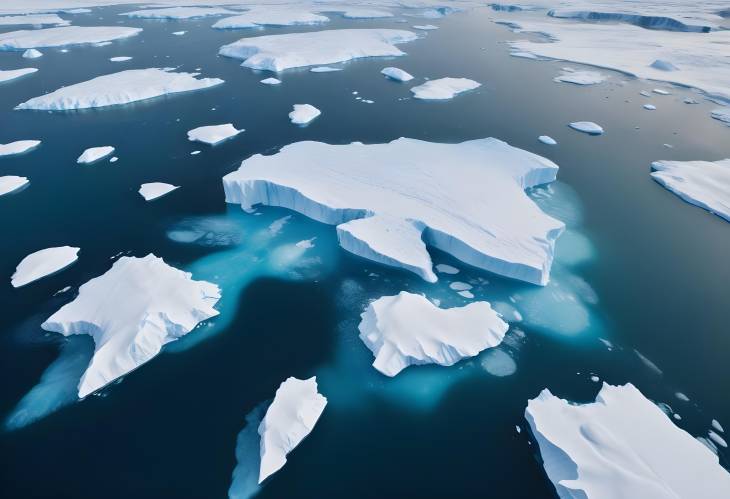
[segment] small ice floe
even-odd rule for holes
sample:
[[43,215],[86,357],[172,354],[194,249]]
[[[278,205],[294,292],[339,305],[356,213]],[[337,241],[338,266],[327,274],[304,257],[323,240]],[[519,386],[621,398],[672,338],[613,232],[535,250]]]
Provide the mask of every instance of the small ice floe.
[[460,271],[459,269],[450,265],[446,264],[436,264],[435,268],[437,272],[450,275],[454,275],[459,273]]
[[77,159],[77,163],[82,164],[90,164],[98,161],[112,154],[115,150],[115,148],[111,146],[102,146],[98,147],[94,147],[86,149]]
[[719,464],[717,456],[707,451],[705,447],[688,433],[676,426],[666,414],[632,385],[612,386],[604,383],[594,403],[575,404],[559,398],[546,389],[536,398],[529,401],[525,415],[541,453],[544,468],[560,497],[611,498],[615,497],[648,498],[725,498],[730,488],[730,474]]
[[42,143],[40,140],[21,140],[5,144],[0,144],[0,157],[5,156],[21,154],[29,151],[35,148]]
[[470,284],[458,281],[457,281],[450,283],[449,288],[455,291],[463,291],[472,289],[472,287]]
[[147,201],[151,201],[166,195],[180,187],[166,183],[158,182],[153,182],[151,183],[146,183],[142,184],[138,192]]
[[115,163],[119,158],[115,156],[111,158],[110,158],[109,162],[111,163]]
[[173,19],[177,20],[188,19],[198,19],[208,17],[234,14],[237,12],[226,9],[215,7],[183,7],[154,8],[150,8],[118,14],[129,18],[152,19]]
[[682,392],[676,392],[675,395],[676,398],[684,402],[689,402],[689,400],[690,400],[688,396]]
[[556,141],[552,138],[550,136],[542,135],[538,137],[538,140],[542,143],[548,145],[557,145],[557,141]]
[[563,68],[563,72],[558,76],[553,79],[556,82],[570,83],[580,85],[593,85],[601,83],[607,80],[608,76],[596,71],[574,71],[576,70],[567,71]]
[[430,80],[423,84],[409,89],[414,94],[414,98],[428,100],[441,100],[450,99],[460,93],[475,89],[481,86],[481,84],[473,80],[465,78],[455,78],[447,77],[434,80]]
[[12,276],[11,283],[14,288],[20,287],[62,270],[69,266],[77,260],[80,248],[76,247],[63,246],[43,249],[27,255],[17,266],[15,272]]
[[721,447],[726,448],[728,447],[728,445],[724,438],[723,438],[714,431],[710,430],[708,434],[709,439],[711,440],[717,445]]
[[36,68],[21,68],[23,69],[9,70],[0,70],[0,82],[4,82],[8,81],[30,74],[34,73],[39,70]]
[[297,447],[311,432],[324,410],[328,400],[318,392],[316,376],[305,380],[290,377],[280,385],[258,428],[258,432],[260,436],[260,466],[258,482],[260,484],[270,476],[282,468],[285,464],[287,455]]
[[188,32],[184,30],[180,31],[173,32],[170,34],[177,36],[182,36],[186,34]]
[[649,104],[644,104],[643,107],[644,109],[649,110],[655,110],[657,109],[655,105]]
[[717,431],[721,433],[724,433],[724,429],[720,423],[715,419],[714,418],[711,422],[711,426]]
[[269,77],[260,81],[260,83],[267,85],[278,85],[282,83],[279,79],[273,77]]
[[730,126],[730,106],[725,108],[719,108],[711,111],[711,117],[724,123]]
[[132,59],[132,57],[126,56],[118,56],[116,57],[111,57],[109,60],[112,62],[123,62],[128,61]]
[[195,150],[190,153],[190,155],[197,155],[201,153],[201,151],[199,150]]
[[20,176],[9,175],[7,176],[0,176],[0,196],[16,191],[24,187],[29,184],[28,178]]
[[651,93],[649,91],[643,90],[639,92],[639,94],[645,97],[651,97]]
[[461,290],[463,291],[458,291],[457,294],[466,299],[472,299],[474,298],[474,294],[470,291],[466,290]]
[[392,67],[387,67],[381,70],[382,74],[391,79],[401,82],[406,82],[412,80],[414,77],[405,71],[398,68]]
[[298,125],[306,125],[316,118],[321,114],[321,111],[315,107],[309,104],[295,104],[292,111],[289,113],[289,117],[292,123]]
[[569,124],[569,127],[575,130],[592,135],[600,135],[604,133],[604,129],[600,126],[593,122],[583,121],[573,122]]
[[43,53],[36,49],[32,48],[33,49],[26,49],[22,55],[23,58],[29,59],[33,59],[38,58],[43,56]]
[[329,66],[318,66],[310,69],[309,71],[313,73],[322,73],[337,72],[342,71],[342,68],[337,68]]
[[670,95],[670,92],[666,90],[658,88],[654,88],[652,91],[653,93],[666,96],[666,95]]
[[425,25],[413,25],[412,28],[419,30],[425,31],[436,30],[438,29],[438,26],[437,26],[429,24]]
[[90,44],[126,38],[139,34],[142,30],[141,28],[97,26],[93,27],[81,26],[64,26],[51,28],[13,31],[0,34],[0,51],[13,50],[20,50],[47,47],[59,47],[73,45]]
[[237,135],[246,130],[242,129],[238,130],[231,123],[218,125],[203,126],[187,131],[188,141],[196,141],[212,145],[216,145]]
[[387,376],[394,376],[410,365],[438,364],[444,366],[450,366],[464,358],[472,357],[484,350],[499,345],[508,329],[508,324],[502,320],[487,302],[476,302],[462,307],[443,309],[436,306],[423,296],[402,291],[399,295],[382,297],[372,302],[362,314],[359,326],[360,338],[376,357],[372,366]]
[[600,378],[598,376],[594,375],[593,374],[590,378],[592,382],[596,383],[600,381]]

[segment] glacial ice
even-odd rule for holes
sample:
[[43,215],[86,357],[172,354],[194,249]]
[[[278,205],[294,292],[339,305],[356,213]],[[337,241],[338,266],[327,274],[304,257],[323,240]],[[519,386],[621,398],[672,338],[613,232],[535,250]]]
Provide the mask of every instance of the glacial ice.
[[16,288],[23,286],[64,269],[74,263],[78,258],[77,254],[80,248],[76,247],[63,246],[43,249],[27,255],[17,266],[15,272],[11,278],[11,285]]
[[260,7],[254,7],[249,10],[232,17],[227,17],[216,22],[212,27],[218,29],[230,29],[253,28],[261,26],[280,26],[311,25],[325,23],[330,20],[325,16],[317,14],[302,8],[287,6],[286,8],[271,6],[262,6]]
[[21,68],[23,69],[9,70],[0,70],[0,82],[4,82],[12,80],[38,71],[38,68]]
[[[630,24],[643,28],[660,30],[703,33],[709,32],[713,27],[709,25],[703,25],[687,24],[671,17],[667,17],[656,15],[645,15],[623,12],[613,12],[582,10],[573,10],[556,9],[548,11],[548,15],[552,17],[566,19],[576,19],[594,22],[605,22],[614,23],[618,22]],[[629,2],[625,2],[624,5],[629,4]]]
[[542,143],[548,145],[557,145],[557,141],[551,137],[546,135],[542,135],[538,137],[538,140]]
[[661,409],[641,394],[633,385],[613,386],[604,383],[594,403],[574,404],[555,396],[545,388],[538,397],[529,401],[525,413],[525,417],[539,446],[545,470],[561,499],[611,499],[619,497],[633,498],[672,499],[685,498],[722,499],[730,495],[730,475],[718,462],[718,458],[688,433],[677,427]]
[[26,49],[22,55],[23,58],[30,59],[35,59],[43,56],[42,52],[36,49]]
[[5,144],[0,144],[0,157],[5,156],[20,154],[30,151],[42,143],[40,140],[20,140]]
[[131,18],[154,19],[195,19],[216,16],[235,14],[236,12],[224,8],[208,7],[196,7],[174,7],[154,9],[145,9],[123,13],[119,14]]
[[295,104],[292,111],[288,115],[292,123],[298,125],[305,125],[309,123],[320,115],[321,111],[315,107],[309,104]]
[[579,85],[592,85],[600,83],[607,80],[608,76],[596,71],[569,71],[563,70],[561,74],[553,79],[557,82],[571,83]]
[[10,175],[0,176],[0,196],[2,196],[18,190],[27,185],[29,181],[26,177]]
[[405,71],[395,67],[387,67],[380,71],[382,74],[391,79],[401,82],[406,82],[412,80],[414,77]]
[[260,83],[268,85],[278,85],[282,83],[281,80],[280,80],[276,78],[270,77],[264,79],[260,81]]
[[224,56],[243,60],[242,65],[247,68],[275,71],[282,71],[290,68],[338,63],[364,57],[402,56],[405,54],[394,45],[416,40],[417,36],[410,31],[387,29],[338,29],[333,30],[242,38],[238,41],[221,47],[219,54]]
[[216,145],[235,136],[244,131],[243,129],[239,130],[234,127],[230,122],[229,124],[203,126],[187,131],[188,141],[196,141],[212,145]]
[[196,78],[197,73],[176,72],[168,69],[151,68],[122,71],[97,77],[87,81],[63,87],[47,94],[33,98],[18,105],[15,109],[62,110],[93,108],[120,105],[174,93],[203,89],[221,84],[223,80],[216,78]]
[[586,133],[592,135],[600,135],[604,133],[603,128],[595,123],[586,121],[582,121],[578,122],[573,122],[569,124],[569,127],[575,130]]
[[303,441],[313,429],[321,415],[327,403],[327,399],[318,392],[317,387],[316,376],[305,380],[290,377],[280,385],[273,400],[259,426],[258,431],[261,438],[260,445],[261,466],[258,480],[259,484],[285,465],[287,455]]
[[525,193],[524,189],[554,181],[558,167],[551,161],[492,138],[474,140],[456,144],[444,144],[401,138],[386,144],[331,145],[317,142],[301,142],[285,146],[279,153],[269,156],[255,155],[244,161],[238,171],[225,175],[223,182],[227,202],[239,204],[247,210],[258,204],[290,208],[320,222],[336,225],[340,245],[352,253],[377,262],[410,270],[431,283],[437,280],[426,245],[441,249],[467,264],[512,278],[543,285],[548,282],[555,241],[564,228],[562,223],[544,214]]
[[116,149],[112,146],[100,146],[86,149],[79,157],[77,160],[77,163],[82,164],[90,164],[100,160],[112,154]]
[[475,302],[462,307],[443,309],[436,306],[423,296],[403,291],[395,296],[386,296],[373,301],[362,314],[359,326],[360,338],[376,357],[372,366],[387,376],[393,377],[410,365],[436,364],[448,367],[465,358],[472,357],[484,350],[499,345],[508,329],[508,325],[497,315],[488,302]]
[[220,298],[220,288],[208,282],[192,280],[190,274],[169,266],[160,258],[150,254],[143,258],[123,257],[116,261],[110,270],[82,285],[76,298],[61,308],[42,324],[43,329],[68,336],[76,334],[88,334],[95,340],[94,356],[81,379],[77,395],[82,398],[135,369],[155,357],[166,343],[174,341],[190,332],[200,322],[218,314],[213,307]]
[[447,264],[437,264],[435,267],[437,272],[450,275],[454,275],[459,273],[460,272],[458,268],[452,266]]
[[142,28],[118,27],[106,27],[65,26],[60,27],[30,30],[20,30],[0,34],[0,51],[15,50],[21,50],[46,47],[57,47],[84,44],[91,44],[131,37],[141,32]]
[[651,164],[652,170],[651,175],[654,180],[687,202],[698,206],[718,215],[730,222],[730,158],[718,161],[657,161]]
[[166,195],[180,187],[171,184],[159,182],[153,182],[151,183],[145,183],[140,186],[139,193],[146,201],[151,201]]
[[443,100],[450,99],[459,94],[480,87],[481,84],[473,80],[465,78],[453,78],[447,77],[434,80],[430,80],[425,83],[410,89],[416,99],[435,100]]

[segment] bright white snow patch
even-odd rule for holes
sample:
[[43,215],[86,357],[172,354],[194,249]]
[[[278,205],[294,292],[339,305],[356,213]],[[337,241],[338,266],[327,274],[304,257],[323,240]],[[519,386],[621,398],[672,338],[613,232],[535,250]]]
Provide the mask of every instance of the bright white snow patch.
[[289,113],[289,117],[292,123],[298,125],[306,125],[320,115],[321,111],[315,107],[309,104],[295,104],[292,111]]
[[321,73],[338,72],[343,70],[342,68],[338,68],[327,66],[317,66],[319,67],[314,67],[310,69],[310,72],[315,73]]
[[151,183],[146,183],[142,184],[138,192],[147,201],[151,201],[166,195],[180,187],[166,183],[158,182],[153,182]]
[[382,74],[391,79],[402,82],[406,82],[412,80],[414,77],[405,71],[401,69],[394,67],[387,67],[380,71]]
[[432,25],[428,24],[430,25],[415,25],[411,27],[419,30],[426,31],[434,30],[438,29],[438,26]]
[[227,9],[211,7],[170,7],[172,8],[146,9],[119,14],[132,18],[155,19],[190,19],[233,14],[236,12]]
[[410,31],[387,29],[342,29],[323,31],[264,36],[245,38],[233,43],[221,47],[218,54],[243,60],[242,65],[248,68],[275,71],[282,71],[290,68],[338,63],[364,57],[389,56],[400,56],[405,54],[394,45],[416,40],[417,36]]
[[717,499],[727,498],[730,491],[730,474],[718,464],[718,458],[688,433],[677,427],[661,409],[641,394],[633,385],[613,386],[604,383],[594,403],[575,405],[553,395],[546,389],[536,398],[529,401],[525,416],[539,445],[545,471],[562,499],[574,498],[609,499],[618,497],[664,499],[692,498]]
[[269,156],[255,155],[244,161],[238,171],[226,175],[223,180],[227,202],[239,204],[247,210],[258,204],[284,207],[298,211],[320,222],[336,225],[341,246],[352,253],[383,264],[404,268],[431,282],[437,281],[426,245],[440,249],[473,266],[509,277],[543,285],[547,283],[553,258],[555,240],[563,230],[563,223],[544,214],[525,193],[524,189],[555,180],[558,168],[553,162],[493,138],[474,140],[456,144],[442,144],[403,138],[384,144],[330,145],[318,142],[301,142],[285,146],[279,153]]
[[247,11],[235,16],[222,19],[213,24],[212,28],[225,29],[253,28],[260,26],[277,26],[310,25],[325,23],[329,21],[327,17],[299,8],[288,6],[286,8],[268,6],[264,7],[255,7]]
[[0,176],[0,196],[13,192],[27,185],[30,181],[25,177],[9,175],[7,176]]
[[270,77],[260,81],[260,83],[268,85],[278,85],[282,83],[281,80],[280,80],[276,78]]
[[259,426],[261,462],[259,476],[259,484],[286,464],[286,456],[304,440],[314,428],[327,403],[327,399],[318,392],[317,387],[316,376],[305,380],[290,377],[280,385],[272,402]]
[[100,146],[86,149],[79,157],[77,160],[77,163],[82,164],[90,164],[100,160],[110,155],[114,152],[115,148],[112,146]]
[[569,124],[570,128],[585,133],[592,135],[600,135],[604,133],[603,128],[595,123],[586,121],[581,121],[579,122],[573,122]]
[[538,140],[542,143],[548,145],[557,145],[557,141],[549,136],[543,135],[542,135],[538,137]]
[[172,32],[172,35],[179,36],[185,35],[188,32],[183,30],[184,31],[180,31]]
[[38,58],[43,56],[42,52],[36,49],[26,49],[22,55],[23,58],[32,59]]
[[244,131],[243,129],[239,130],[234,127],[230,122],[229,124],[203,126],[193,129],[187,132],[188,140],[202,142],[211,145],[215,145],[226,140],[231,138]]
[[34,26],[53,25],[61,26],[69,24],[69,21],[65,20],[54,13],[50,14],[36,14],[24,15],[4,16],[0,17],[0,26],[17,25],[30,25]]
[[82,398],[135,369],[155,357],[164,345],[187,334],[200,322],[218,314],[213,307],[220,298],[220,289],[212,283],[192,280],[190,274],[169,266],[160,258],[150,254],[143,258],[122,257],[104,274],[80,286],[77,298],[60,309],[42,324],[43,329],[69,336],[75,334],[88,334],[94,339],[95,349],[93,357],[80,382],[78,396]]
[[91,44],[131,37],[141,32],[142,28],[118,27],[96,27],[67,26],[61,27],[33,30],[26,30],[14,31],[0,34],[0,50],[21,50],[42,47],[55,47],[82,44]]
[[112,62],[123,62],[128,61],[132,59],[132,57],[126,56],[118,56],[116,57],[111,57],[109,60]]
[[656,110],[656,106],[655,106],[651,104],[644,104],[643,107],[644,109],[649,110]]
[[38,68],[21,68],[23,69],[9,70],[0,70],[0,82],[9,81],[38,71]]
[[43,249],[28,255],[17,265],[15,272],[10,280],[13,287],[17,288],[25,285],[62,270],[75,262],[78,258],[77,254],[80,248],[74,247],[64,246]]
[[0,144],[0,157],[4,156],[20,154],[27,152],[41,144],[41,140],[22,140],[4,144]]
[[215,78],[196,78],[198,73],[177,72],[156,68],[123,71],[97,77],[90,80],[61,88],[55,91],[29,100],[16,106],[17,109],[61,110],[92,108],[126,104],[169,94],[206,88],[221,84],[223,80]]
[[556,82],[560,82],[571,83],[579,85],[592,85],[601,83],[609,78],[605,75],[596,71],[569,71],[563,70],[561,74],[553,79]]
[[402,291],[399,295],[382,297],[372,302],[362,314],[359,326],[360,338],[376,357],[372,366],[387,376],[394,376],[410,365],[438,364],[444,366],[450,366],[465,358],[474,356],[486,349],[499,345],[508,329],[508,324],[501,320],[488,302],[475,302],[460,308],[440,309],[423,296]]
[[436,100],[441,100],[450,99],[460,93],[475,89],[481,86],[481,84],[473,80],[465,78],[453,78],[447,77],[434,80],[430,80],[423,84],[410,89],[416,99]]
[[726,159],[714,162],[704,161],[657,161],[652,164],[652,178],[660,184],[686,201],[714,213],[730,222],[730,159]]

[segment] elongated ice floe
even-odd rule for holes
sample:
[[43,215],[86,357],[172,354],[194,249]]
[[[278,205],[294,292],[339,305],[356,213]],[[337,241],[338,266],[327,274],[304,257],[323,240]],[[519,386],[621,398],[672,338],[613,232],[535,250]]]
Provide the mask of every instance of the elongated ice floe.
[[453,78],[447,77],[434,80],[430,80],[423,84],[410,89],[416,99],[433,100],[441,100],[450,99],[461,93],[478,88],[481,84],[473,80],[465,78]]
[[54,13],[50,13],[46,14],[34,14],[22,15],[0,16],[0,26],[19,25],[30,25],[34,26],[53,25],[61,26],[70,24],[70,22],[60,17]]
[[260,462],[259,484],[285,465],[287,455],[303,441],[313,429],[327,403],[327,399],[318,392],[316,378],[314,377],[304,380],[290,377],[280,385],[273,400],[259,426],[261,464]]
[[362,314],[359,326],[360,338],[375,356],[373,367],[387,376],[394,376],[410,365],[434,364],[449,366],[465,358],[474,356],[486,349],[500,344],[509,326],[498,315],[487,302],[475,302],[459,308],[440,309],[423,296],[402,291],[399,295],[382,297],[372,302]]
[[218,314],[214,307],[220,297],[220,289],[212,283],[192,280],[191,275],[168,265],[160,258],[150,254],[143,258],[123,257],[116,261],[110,270],[82,285],[76,298],[61,308],[41,325],[43,329],[69,336],[75,334],[87,334],[93,337],[95,345],[94,355],[79,384],[78,395],[82,398],[135,369],[155,357],[164,345],[189,333],[200,322]]
[[391,12],[383,10],[363,8],[353,7],[346,8],[325,8],[324,10],[328,12],[340,12],[344,18],[351,19],[370,19],[389,18],[394,16]]
[[26,177],[10,175],[5,176],[0,176],[0,196],[16,191],[27,185],[29,181]]
[[321,24],[329,21],[328,17],[314,13],[305,9],[289,6],[284,8],[273,6],[263,6],[259,7],[254,7],[249,10],[232,17],[227,17],[216,22],[212,27],[218,29],[231,29],[252,28],[260,26],[284,26]]
[[239,130],[234,127],[230,122],[229,124],[203,126],[187,131],[188,141],[197,141],[211,145],[215,145],[233,137],[244,131],[243,129]]
[[259,82],[266,85],[278,85],[282,83],[281,80],[280,80],[276,78],[271,77],[263,79]]
[[562,70],[561,74],[553,79],[557,82],[571,83],[579,85],[592,85],[601,83],[609,77],[597,71],[582,71],[566,70],[567,68]]
[[145,183],[140,186],[139,193],[146,201],[151,201],[166,195],[180,187],[178,186],[161,182],[153,182],[149,183]]
[[321,111],[315,107],[309,104],[295,104],[292,111],[288,115],[292,123],[298,125],[305,125],[309,123],[320,115]]
[[38,68],[21,68],[23,69],[9,70],[0,70],[0,82],[4,82],[12,80],[38,71]]
[[651,175],[654,180],[687,202],[705,209],[721,217],[730,222],[730,158],[714,162],[704,161],[657,161],[653,163]]
[[236,12],[227,9],[214,7],[168,7],[170,8],[144,9],[119,14],[131,18],[154,19],[191,19],[234,14]]
[[79,157],[77,160],[77,163],[82,164],[90,164],[98,161],[112,154],[115,150],[114,146],[100,146],[86,149]]
[[591,135],[600,135],[604,133],[604,129],[599,125],[593,122],[585,121],[581,121],[577,122],[570,122],[569,127],[575,130]]
[[23,286],[64,269],[73,263],[78,259],[78,252],[81,248],[75,247],[63,246],[43,249],[27,255],[17,266],[15,272],[12,276],[11,281],[12,286],[16,288]]
[[18,105],[15,109],[58,110],[66,110],[103,107],[125,104],[170,94],[208,88],[225,82],[219,78],[196,78],[199,73],[176,72],[168,69],[150,68],[123,71],[97,77],[87,81],[64,87],[44,95],[33,98]]
[[0,144],[0,157],[5,156],[20,154],[30,151],[42,143],[40,140],[20,140],[5,144]]
[[14,31],[0,34],[0,50],[22,50],[34,48],[66,46],[84,44],[92,44],[126,38],[136,35],[141,32],[142,28],[120,27],[105,27],[65,26],[60,27],[32,30],[26,30]]
[[402,82],[406,82],[412,80],[414,77],[405,71],[401,69],[394,67],[387,67],[380,71],[382,74],[391,79]]
[[559,398],[546,389],[536,398],[529,401],[525,415],[539,446],[545,470],[561,499],[611,499],[620,498],[685,499],[722,499],[730,497],[730,474],[720,465],[716,456],[688,433],[677,427],[659,407],[646,398],[633,385],[613,386],[604,383],[594,403],[576,405]]
[[128,56],[117,56],[115,57],[111,57],[109,60],[112,62],[124,62],[128,61],[132,59],[132,57]]
[[557,145],[557,141],[551,137],[546,135],[542,135],[538,137],[538,140],[542,143],[548,145]]
[[341,29],[314,32],[272,35],[244,38],[236,42],[222,46],[218,53],[224,56],[243,60],[242,65],[247,68],[275,71],[282,71],[290,68],[337,63],[365,57],[392,56],[400,56],[405,54],[395,45],[416,40],[417,36],[410,31],[389,29]]
[[440,249],[473,266],[509,277],[543,285],[548,282],[555,241],[564,228],[563,223],[544,214],[525,193],[524,189],[554,181],[559,167],[549,160],[492,138],[474,140],[456,144],[444,144],[401,138],[389,143],[333,145],[316,142],[301,142],[285,146],[279,153],[269,156],[255,155],[244,161],[238,170],[223,177],[226,201],[249,209],[258,204],[290,208],[323,223],[336,225],[341,246],[352,253],[383,264],[408,269],[430,282],[437,281],[426,245]]

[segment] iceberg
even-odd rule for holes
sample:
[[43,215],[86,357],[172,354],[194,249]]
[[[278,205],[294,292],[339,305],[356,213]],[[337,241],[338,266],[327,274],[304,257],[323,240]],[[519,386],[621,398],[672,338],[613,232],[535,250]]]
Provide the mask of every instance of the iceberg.
[[224,8],[208,7],[168,7],[170,8],[145,9],[118,14],[130,18],[153,19],[173,19],[177,20],[186,19],[195,19],[213,16],[218,16],[234,14],[236,12]]
[[651,104],[644,104],[643,107],[644,109],[649,110],[655,110],[657,109],[656,106],[655,106]]
[[126,56],[118,56],[116,57],[111,57],[109,60],[112,62],[124,62],[128,61],[132,59],[132,57]]
[[17,266],[15,272],[11,278],[11,283],[14,288],[20,287],[62,270],[74,263],[78,258],[77,254],[80,248],[76,247],[63,246],[43,249],[27,255]]
[[545,470],[561,499],[611,499],[615,498],[690,499],[718,499],[730,497],[730,475],[719,463],[717,457],[687,432],[677,427],[667,415],[632,385],[612,386],[604,383],[594,403],[574,404],[555,396],[545,388],[538,397],[529,401],[525,413],[525,417],[539,446]]
[[569,127],[575,130],[591,135],[600,135],[604,133],[603,128],[595,123],[586,121],[580,121],[578,122],[573,122],[569,124]]
[[126,38],[136,35],[141,32],[142,28],[118,27],[105,27],[66,26],[62,27],[14,31],[0,34],[0,51],[15,50],[22,50],[43,47],[58,47],[83,44],[92,44]]
[[268,70],[277,72],[292,68],[337,63],[359,58],[374,57],[401,56],[405,54],[394,45],[416,40],[417,36],[410,31],[389,29],[339,29],[333,30],[242,38],[238,41],[224,46],[218,51],[220,55],[243,60],[242,66],[253,69]]
[[280,385],[273,400],[259,426],[258,431],[261,438],[260,443],[260,454],[261,460],[258,484],[285,466],[287,455],[303,441],[311,432],[322,413],[327,403],[327,399],[318,392],[317,387],[316,376],[305,380],[290,377]]
[[0,26],[17,25],[28,25],[37,26],[50,25],[63,26],[71,23],[54,13],[40,13],[38,14],[3,16],[0,17]]
[[96,391],[154,358],[164,345],[189,333],[199,323],[218,314],[214,306],[220,298],[220,288],[208,282],[191,280],[191,275],[168,265],[160,258],[150,254],[143,258],[123,257],[116,261],[110,270],[82,285],[75,299],[61,308],[42,324],[43,329],[65,335],[88,334],[93,338],[95,345],[94,355],[82,377],[78,389],[78,396],[82,398]]
[[22,55],[23,58],[32,59],[38,58],[43,56],[42,52],[36,49],[26,49]]
[[21,154],[29,151],[41,144],[41,140],[22,140],[4,144],[0,144],[0,157],[5,156]]
[[99,147],[94,147],[86,149],[79,157],[77,160],[77,163],[82,164],[90,164],[98,161],[112,154],[115,150],[115,148],[111,146],[101,146]]
[[548,145],[557,145],[557,141],[551,137],[546,135],[542,135],[538,137],[538,140],[542,143]]
[[245,130],[238,130],[230,123],[227,124],[203,126],[187,131],[188,141],[196,141],[212,145],[216,145],[239,134]]
[[282,83],[281,80],[280,80],[276,78],[270,77],[260,81],[260,83],[268,85],[278,85]]
[[414,77],[405,71],[398,68],[392,67],[387,67],[380,71],[382,72],[380,73],[393,80],[401,82],[406,82],[412,80]]
[[426,31],[437,30],[439,26],[432,25],[428,24],[430,25],[413,25],[412,28],[419,30]]
[[726,124],[730,127],[730,108],[719,108],[711,111],[711,117]]
[[4,82],[12,80],[38,71],[38,68],[21,68],[23,69],[9,70],[0,70],[0,82]]
[[268,6],[266,7],[255,7],[241,14],[231,17],[227,17],[216,22],[212,27],[218,29],[229,29],[252,28],[263,26],[280,26],[311,25],[329,22],[329,18],[303,9],[290,6],[286,8],[279,8]]
[[474,302],[465,306],[446,309],[439,308],[423,296],[402,291],[399,295],[382,297],[372,302],[362,314],[359,326],[360,338],[375,356],[373,367],[391,378],[410,365],[438,364],[444,366],[450,366],[465,358],[476,356],[482,351],[500,344],[509,327],[492,308],[488,302]]
[[655,181],[687,202],[707,210],[730,222],[730,158],[718,161],[659,161],[653,162],[651,176]]
[[316,118],[321,114],[321,111],[315,107],[309,104],[295,104],[292,111],[288,115],[292,123],[298,125],[306,125]]
[[8,175],[6,176],[0,176],[0,196],[5,195],[18,190],[27,185],[29,181],[26,177],[18,176]]
[[416,99],[433,100],[443,100],[450,99],[460,93],[475,89],[481,86],[481,84],[473,80],[465,78],[453,78],[447,77],[434,80],[430,80],[423,84],[410,89]]
[[593,71],[567,71],[564,69],[560,75],[554,78],[554,82],[560,82],[571,83],[579,85],[592,85],[601,83],[609,77],[599,72]]
[[160,182],[153,182],[151,183],[145,183],[140,186],[139,193],[146,201],[151,201],[166,195],[180,187],[169,184]]
[[150,68],[123,71],[97,77],[87,81],[63,87],[47,94],[33,98],[16,106],[14,109],[59,110],[84,109],[120,105],[170,94],[208,88],[225,82],[219,78],[195,78],[199,73],[176,72],[168,69]]
[[494,138],[480,139],[454,144],[444,144],[401,138],[388,143],[336,145],[308,141],[290,144],[271,156],[255,155],[243,161],[239,170],[223,177],[226,202],[239,204],[248,211],[258,204],[283,207],[297,211],[320,222],[336,225],[340,245],[346,250],[373,261],[410,270],[429,282],[437,281],[426,245],[437,248],[470,265],[512,278],[543,285],[548,282],[555,241],[564,229],[563,223],[543,213],[525,193],[526,188],[555,181],[558,166],[550,160],[517,148]]
[[455,275],[459,273],[460,271],[459,269],[450,265],[446,264],[437,264],[435,267],[437,272],[450,275]]

